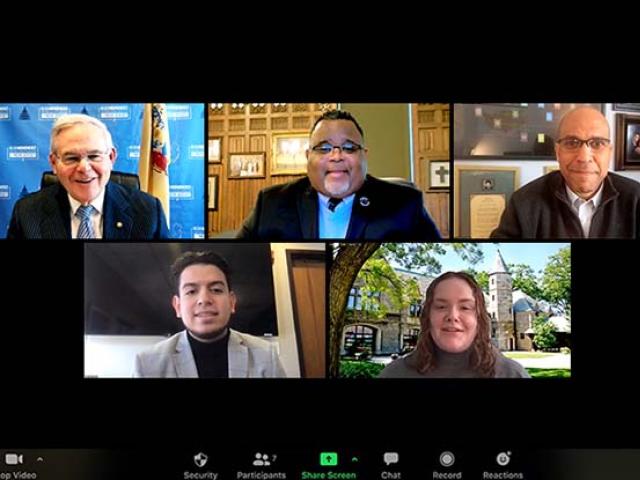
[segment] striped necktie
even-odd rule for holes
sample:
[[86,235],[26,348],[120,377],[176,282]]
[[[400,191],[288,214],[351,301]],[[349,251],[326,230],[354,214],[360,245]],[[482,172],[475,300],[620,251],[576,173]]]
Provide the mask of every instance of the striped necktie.
[[88,239],[95,238],[95,235],[91,219],[91,216],[94,210],[94,207],[90,205],[80,206],[77,210],[75,214],[80,220],[80,224],[77,235],[77,238],[82,239]]

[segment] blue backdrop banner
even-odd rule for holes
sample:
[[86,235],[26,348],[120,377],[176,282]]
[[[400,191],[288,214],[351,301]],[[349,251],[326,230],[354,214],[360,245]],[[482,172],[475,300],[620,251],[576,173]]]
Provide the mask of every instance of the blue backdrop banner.
[[[0,104],[0,238],[5,238],[13,207],[16,201],[24,195],[39,190],[42,173],[51,169],[48,159],[51,128],[55,120],[61,115],[69,113],[83,113],[98,118],[105,123],[111,132],[118,155],[113,170],[138,174],[138,167],[143,116],[143,104]],[[205,238],[204,220],[205,207],[204,182],[205,165],[204,144],[205,104],[166,104],[168,118],[171,154],[171,162],[169,166],[170,198],[170,233],[172,238]]]

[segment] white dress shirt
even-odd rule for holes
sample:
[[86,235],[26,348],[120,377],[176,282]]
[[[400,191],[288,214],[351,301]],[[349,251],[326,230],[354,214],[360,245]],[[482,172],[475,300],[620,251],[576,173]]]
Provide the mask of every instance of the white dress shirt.
[[589,232],[593,216],[597,207],[600,203],[602,199],[603,183],[595,195],[588,200],[583,199],[577,195],[567,186],[566,187],[567,194],[573,210],[577,214],[580,221],[585,238],[589,238]]

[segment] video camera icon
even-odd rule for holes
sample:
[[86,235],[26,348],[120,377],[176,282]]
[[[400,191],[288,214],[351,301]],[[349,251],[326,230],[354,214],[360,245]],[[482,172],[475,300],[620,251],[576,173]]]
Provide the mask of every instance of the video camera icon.
[[12,453],[6,453],[5,456],[5,464],[10,465],[14,465],[23,464],[23,456],[22,454]]

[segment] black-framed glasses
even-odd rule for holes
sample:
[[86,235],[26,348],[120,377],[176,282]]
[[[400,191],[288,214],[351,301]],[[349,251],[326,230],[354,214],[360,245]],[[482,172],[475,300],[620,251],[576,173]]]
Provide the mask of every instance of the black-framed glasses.
[[561,148],[568,151],[576,151],[580,149],[583,144],[588,146],[591,150],[595,152],[600,151],[604,149],[610,145],[610,139],[599,137],[594,137],[584,140],[572,136],[568,136],[570,137],[565,137],[558,140],[557,141]]
[[364,148],[363,146],[358,144],[354,142],[347,141],[340,146],[334,145],[327,142],[323,142],[311,148],[311,150],[317,153],[325,155],[329,154],[336,148],[343,152],[347,154],[352,154],[356,153]]

